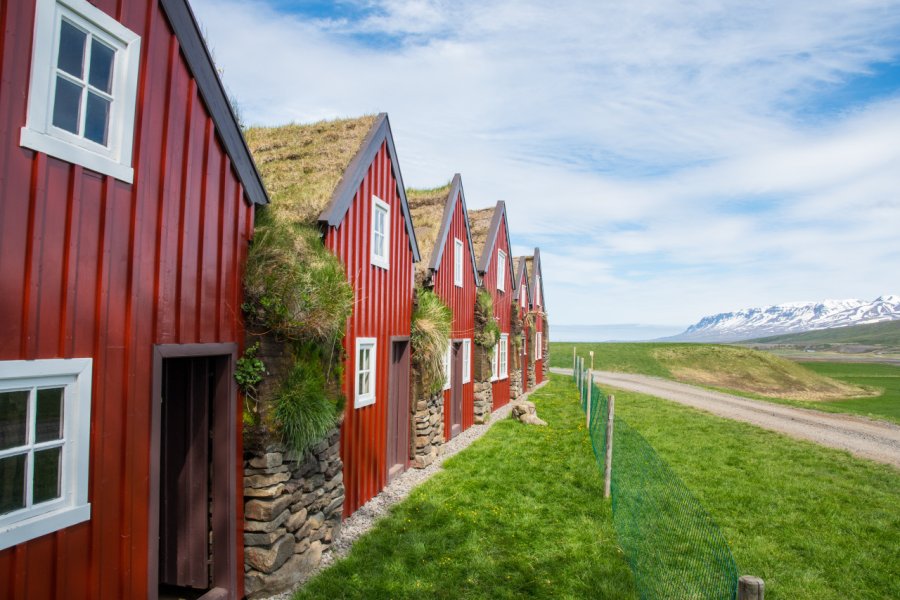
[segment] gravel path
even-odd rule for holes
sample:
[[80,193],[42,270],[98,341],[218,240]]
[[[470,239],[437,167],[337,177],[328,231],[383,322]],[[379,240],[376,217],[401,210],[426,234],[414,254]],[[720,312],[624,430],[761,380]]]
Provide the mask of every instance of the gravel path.
[[[841,414],[835,414],[759,401],[650,376],[600,371],[593,373],[597,382],[627,390],[651,395],[680,403],[724,417],[748,423],[797,438],[812,441],[819,444],[848,451],[854,455],[884,463],[900,468],[900,426],[888,422]],[[553,368],[554,373],[571,374],[573,370]]]
[[[415,487],[425,482],[442,469],[442,463],[448,458],[460,452],[486,433],[494,423],[508,417],[512,407],[511,403],[493,412],[487,424],[474,425],[451,440],[444,444],[444,453],[425,469],[410,469],[400,475],[378,494],[342,522],[340,535],[323,555],[319,569],[309,574],[307,580],[348,554],[354,542],[373,527],[380,519],[389,513],[391,507],[405,499]],[[266,600],[289,600],[296,590],[271,596]],[[519,399],[526,399],[530,394],[547,384],[546,380]]]

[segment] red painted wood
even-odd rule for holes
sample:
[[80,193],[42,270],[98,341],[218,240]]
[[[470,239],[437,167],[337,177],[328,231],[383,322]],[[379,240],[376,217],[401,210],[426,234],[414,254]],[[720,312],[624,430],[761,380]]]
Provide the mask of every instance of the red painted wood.
[[143,37],[135,131],[133,186],[19,146],[19,131],[25,124],[35,0],[0,2],[0,243],[0,360],[93,357],[92,417],[89,492],[92,520],[0,552],[0,597],[18,600],[27,598],[114,599],[143,597],[147,588],[151,353],[153,344],[177,342],[242,342],[239,276],[253,224],[253,212],[215,132],[164,14],[155,0],[105,0],[93,3]]
[[[472,350],[471,364],[474,360],[474,311],[476,291],[476,281],[466,229],[467,216],[464,211],[461,199],[457,197],[449,231],[438,268],[434,275],[434,291],[451,310],[453,314],[451,336],[453,340],[469,339]],[[474,384],[471,375],[472,369],[470,365],[469,382],[462,385],[462,431],[467,429],[474,424]],[[463,287],[457,287],[454,283],[454,239],[462,240],[464,246],[463,269]],[[451,397],[452,389],[444,390],[444,435],[446,440],[450,440],[450,424]],[[431,257],[421,257],[427,261]]]
[[[505,215],[501,220],[496,241],[492,250],[487,270],[482,279],[482,286],[493,296],[494,316],[502,333],[509,334],[512,303],[511,299],[513,279],[512,260],[508,243],[508,224]],[[492,385],[493,411],[509,403],[510,399],[509,377],[495,380]],[[503,292],[497,289],[497,258],[500,251],[506,253],[506,267],[505,284]]]
[[[537,316],[535,322],[535,331],[545,335],[544,330],[543,318],[540,317],[545,313],[543,295],[537,284],[533,290],[533,309]],[[542,383],[544,379],[543,372],[543,365],[544,357],[535,360],[535,378],[536,384]],[[540,263],[534,260],[533,267],[535,272],[530,274],[532,282],[536,282],[538,277],[543,281],[542,273],[540,271]]]
[[[348,356],[345,366],[344,390],[347,400],[341,439],[345,492],[344,515],[348,516],[384,488],[387,476],[387,402],[391,336],[409,336],[413,295],[412,280],[413,258],[396,182],[391,171],[391,159],[385,143],[371,163],[342,222],[336,227],[329,227],[325,235],[325,244],[343,263],[354,292],[354,310],[348,321],[344,344]],[[373,337],[377,339],[376,359],[376,403],[362,408],[354,409],[354,376],[356,367],[355,346],[357,337]],[[390,206],[390,266],[388,270],[372,266],[370,260],[370,224],[373,193]]]
[[[529,309],[528,298],[528,276],[524,267],[517,275],[517,284],[516,288],[518,297],[514,299],[514,305],[512,310],[518,310],[520,319],[523,323]],[[529,391],[528,380],[528,366],[531,361],[528,336],[523,334],[522,347],[521,346],[519,361],[521,373],[522,388],[523,392]],[[516,260],[515,270],[519,270],[518,259]]]

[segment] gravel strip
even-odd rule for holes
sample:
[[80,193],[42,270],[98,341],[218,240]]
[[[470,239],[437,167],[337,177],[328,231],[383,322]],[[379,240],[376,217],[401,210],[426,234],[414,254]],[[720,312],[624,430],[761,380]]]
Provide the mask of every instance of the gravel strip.
[[[377,495],[342,522],[340,535],[323,554],[319,568],[312,572],[308,576],[295,590],[272,596],[265,600],[289,600],[300,586],[319,572],[348,554],[354,542],[371,529],[383,517],[387,515],[393,505],[405,499],[415,487],[425,482],[442,469],[442,463],[448,458],[460,452],[486,433],[494,423],[508,417],[512,407],[512,402],[493,412],[487,424],[474,425],[443,445],[443,454],[424,470],[411,468],[399,476]],[[533,390],[523,395],[520,400],[526,399],[530,394],[547,384],[545,380]]]
[[[597,382],[632,391],[647,394],[680,403],[724,417],[748,423],[796,438],[847,451],[857,456],[891,465],[900,469],[900,426],[889,422],[869,419],[859,416],[825,412],[756,400],[650,376],[600,371],[594,371],[594,377]],[[571,369],[552,368],[552,373],[571,374]]]

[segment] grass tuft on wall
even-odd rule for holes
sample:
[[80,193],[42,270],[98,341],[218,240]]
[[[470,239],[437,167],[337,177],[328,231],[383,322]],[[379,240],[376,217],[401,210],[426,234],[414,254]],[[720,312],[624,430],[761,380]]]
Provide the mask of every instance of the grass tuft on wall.
[[416,305],[412,316],[411,335],[412,360],[425,392],[430,395],[436,394],[443,388],[445,375],[444,362],[450,338],[452,323],[452,312],[433,291],[419,288],[416,294]]
[[477,293],[476,298],[474,319],[475,323],[475,343],[484,348],[491,348],[495,346],[500,338],[500,329],[494,317],[493,299],[490,293],[481,288]]

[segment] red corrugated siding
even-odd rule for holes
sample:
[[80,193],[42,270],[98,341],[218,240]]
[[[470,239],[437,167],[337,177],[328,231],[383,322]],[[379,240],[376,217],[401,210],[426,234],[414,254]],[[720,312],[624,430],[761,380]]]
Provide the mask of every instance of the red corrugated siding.
[[[413,291],[412,282],[413,257],[386,143],[383,143],[367,172],[347,213],[338,227],[327,229],[325,244],[344,264],[355,293],[353,313],[348,322],[344,345],[348,357],[345,366],[344,390],[347,400],[341,438],[341,452],[344,465],[345,502],[344,513],[347,517],[379,492],[386,485],[387,399],[391,336],[409,336],[410,330]],[[372,405],[354,410],[355,341],[357,337],[377,337],[376,402]],[[370,228],[372,194],[390,204],[390,268],[386,270],[370,265]]]
[[122,599],[143,597],[147,589],[150,413],[152,345],[159,343],[230,342],[242,339],[239,268],[243,262],[254,215],[214,131],[166,19],[155,2],[98,0],[95,4],[143,37],[134,148],[135,184],[129,185],[18,146],[19,132],[25,121],[35,0],[0,2],[2,85],[0,92],[0,288],[0,360],[79,357],[93,357],[92,417],[89,498],[92,505],[92,520],[0,552],[0,598]]
[[[515,301],[521,319],[524,320],[528,311],[528,298],[527,285],[528,283],[524,268],[519,275],[517,288],[519,296]],[[528,382],[528,364],[530,360],[529,351],[530,350],[528,336],[523,334],[522,339],[523,337],[520,361],[522,377],[522,391],[525,392],[529,391]]]
[[[512,302],[510,296],[513,283],[513,276],[509,266],[513,260],[507,242],[508,236],[506,219],[503,218],[500,225],[496,242],[492,251],[487,271],[482,278],[482,286],[493,296],[494,315],[497,320],[501,333],[509,334]],[[492,383],[493,411],[509,403],[510,399],[510,389],[508,377]],[[504,291],[497,290],[497,255],[502,250],[506,255],[506,271]]]
[[[453,313],[452,331],[451,336],[453,340],[470,339],[474,355],[474,307],[476,291],[476,283],[466,229],[466,220],[461,199],[457,198],[455,209],[439,267],[434,276],[434,291],[451,309]],[[470,382],[463,384],[462,397],[462,431],[468,429],[474,422],[474,380],[470,377]],[[464,247],[463,270],[463,287],[456,287],[453,279],[455,238],[461,240]],[[451,390],[444,390],[444,431],[445,439],[450,440],[450,404]],[[430,257],[422,257],[424,261]]]
[[[544,380],[543,371],[543,358],[535,360],[535,378],[536,384],[540,383]],[[539,293],[537,287],[534,291],[535,299],[539,301],[534,304],[534,310],[539,316],[543,311],[543,295],[538,296]],[[542,338],[544,330],[542,318],[536,318],[535,325],[535,332],[542,332]],[[544,280],[538,268],[539,263],[535,260],[534,265],[535,273],[531,274],[533,282],[539,276]]]

